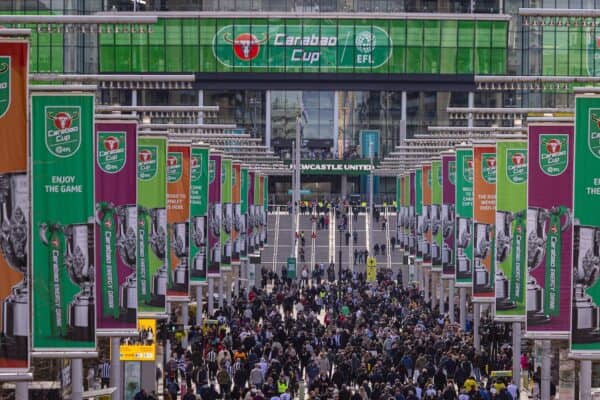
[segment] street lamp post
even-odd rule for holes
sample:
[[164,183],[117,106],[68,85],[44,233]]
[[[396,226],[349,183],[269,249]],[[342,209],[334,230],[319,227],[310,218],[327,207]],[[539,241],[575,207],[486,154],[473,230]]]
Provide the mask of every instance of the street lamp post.
[[338,280],[341,281],[342,269],[342,235],[343,229],[342,231],[343,226],[341,222],[338,224],[339,236],[338,259]]

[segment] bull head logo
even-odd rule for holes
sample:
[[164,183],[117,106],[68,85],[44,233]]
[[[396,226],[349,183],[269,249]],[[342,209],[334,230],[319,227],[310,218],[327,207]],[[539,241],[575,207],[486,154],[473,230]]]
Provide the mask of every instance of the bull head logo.
[[259,54],[260,50],[260,46],[268,41],[268,36],[265,32],[260,40],[254,34],[248,33],[244,33],[237,35],[234,40],[228,33],[224,33],[223,40],[226,42],[232,44],[236,57],[244,61],[250,61],[256,58]]

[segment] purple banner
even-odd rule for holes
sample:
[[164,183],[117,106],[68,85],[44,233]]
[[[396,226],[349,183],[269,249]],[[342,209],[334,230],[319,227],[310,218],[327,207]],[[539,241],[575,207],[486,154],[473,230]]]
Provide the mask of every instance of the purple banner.
[[416,196],[415,185],[416,175],[414,171],[410,171],[410,194],[409,217],[410,233],[408,243],[409,241],[409,255],[413,257],[413,263],[416,256],[417,252],[417,228],[416,205]]
[[455,232],[454,226],[455,222],[455,193],[456,171],[456,158],[455,154],[442,154],[441,158],[442,168],[442,234],[443,238],[442,259],[442,279],[455,279],[455,256],[454,252]]
[[208,221],[209,231],[208,229],[207,274],[208,277],[220,277],[221,248],[220,239],[222,211],[221,198],[221,162],[222,158],[221,154],[211,152],[209,160],[209,202]]
[[573,155],[574,130],[572,125],[529,125],[528,209],[527,216],[528,269],[527,290],[527,334],[536,339],[567,337],[570,329],[570,304],[572,269],[572,231]]
[[97,331],[115,335],[119,333],[126,334],[136,331],[137,309],[136,247],[137,217],[137,124],[133,122],[106,122],[95,123],[96,152],[95,173],[95,218],[96,222],[95,249],[96,293]]

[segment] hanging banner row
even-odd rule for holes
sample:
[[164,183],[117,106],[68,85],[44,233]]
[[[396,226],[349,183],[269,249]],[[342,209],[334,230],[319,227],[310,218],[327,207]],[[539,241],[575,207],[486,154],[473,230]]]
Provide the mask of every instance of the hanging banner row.
[[545,124],[529,125],[527,139],[498,139],[457,146],[409,171],[401,171],[397,178],[398,236],[404,264],[409,264],[439,272],[441,279],[453,279],[456,287],[471,289],[473,302],[494,303],[498,321],[525,321],[528,337],[539,339],[570,339],[572,353],[578,357],[600,358],[600,222],[600,214],[596,210],[600,203],[600,97],[578,96],[576,100],[576,124]]
[[[189,301],[189,288],[232,269],[232,265],[245,265],[250,255],[258,254],[267,240],[266,228],[268,177],[209,147],[163,136],[139,134],[135,121],[94,121],[94,95],[89,93],[37,92],[28,97],[28,45],[26,41],[13,40],[0,42],[0,216],[0,299],[1,303],[0,373],[17,373],[29,370],[29,348],[43,356],[43,352],[95,352],[97,335],[125,336],[137,333],[137,317],[154,318],[166,316],[166,301]],[[27,126],[28,114],[32,125]]]

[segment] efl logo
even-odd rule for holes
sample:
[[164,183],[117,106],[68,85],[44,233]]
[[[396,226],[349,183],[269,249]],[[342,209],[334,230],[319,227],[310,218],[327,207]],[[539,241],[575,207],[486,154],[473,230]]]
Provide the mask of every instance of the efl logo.
[[268,41],[268,37],[266,33],[260,41],[254,34],[248,33],[244,33],[240,34],[233,39],[226,32],[223,37],[224,41],[232,44],[234,52],[237,58],[244,61],[250,61],[256,58],[260,52],[261,45],[264,44]]

